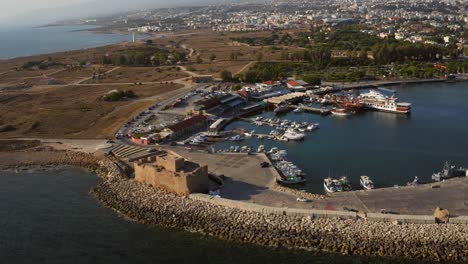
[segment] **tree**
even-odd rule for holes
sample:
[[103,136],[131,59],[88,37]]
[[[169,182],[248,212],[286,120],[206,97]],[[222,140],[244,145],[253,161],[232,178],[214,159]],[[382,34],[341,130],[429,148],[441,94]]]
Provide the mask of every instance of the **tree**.
[[262,61],[263,59],[263,53],[261,52],[260,51],[257,55],[257,61]]
[[216,59],[216,55],[215,54],[211,54],[209,58],[210,60],[210,62],[212,62]]
[[232,80],[232,74],[231,72],[227,70],[223,70],[220,74],[220,76],[223,82],[227,82]]
[[243,87],[241,85],[237,84],[233,86],[232,89],[234,91],[238,91]]
[[196,58],[196,63],[199,64],[203,63],[203,61],[200,55],[199,54]]
[[147,46],[151,46],[153,44],[153,40],[149,39],[147,41],[146,39],[146,44]]
[[302,76],[302,78],[303,80],[311,85],[319,85],[321,84],[321,80],[320,75],[316,74],[309,74]]

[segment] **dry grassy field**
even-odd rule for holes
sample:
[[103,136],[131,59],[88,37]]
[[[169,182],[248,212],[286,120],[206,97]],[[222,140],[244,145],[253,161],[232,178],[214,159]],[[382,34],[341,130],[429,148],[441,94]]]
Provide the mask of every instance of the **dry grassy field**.
[[[170,82],[190,76],[175,66],[151,67],[119,67],[98,65],[101,58],[107,55],[115,55],[126,51],[130,48],[141,47],[144,43],[124,43],[96,48],[19,58],[0,62],[0,134],[0,138],[17,137],[68,138],[110,138],[129,119],[156,102],[174,95],[182,86]],[[264,61],[275,61],[281,59],[281,52],[287,48],[252,46],[235,42],[231,39],[242,36],[255,37],[271,36],[271,32],[231,33],[221,33],[209,31],[195,31],[178,33],[160,34],[153,40],[154,46],[191,53],[188,59],[182,66],[197,74],[211,74],[218,76],[221,71],[228,70],[236,74],[254,65],[260,52]],[[104,94],[113,89],[132,90],[138,95],[137,99],[115,102],[107,102],[100,99]],[[45,70],[26,70],[21,68],[25,63],[45,60],[60,64]],[[94,74],[100,75],[99,79],[92,79]],[[294,51],[295,47],[288,47],[289,51]],[[133,85],[136,83],[143,83],[143,85]],[[91,66],[77,66],[86,64]],[[51,80],[59,82],[54,84]],[[231,54],[236,54],[235,59]]]
[[10,131],[1,132],[0,137],[15,137],[74,138],[111,138],[124,123],[143,110],[151,105],[155,101],[140,99],[151,96],[168,94],[179,89],[181,85],[163,85],[158,84],[154,85],[141,85],[121,86],[117,89],[132,89],[140,98],[126,101],[112,102],[103,101],[100,97],[109,91],[116,88],[112,86],[69,86],[57,88],[51,88],[44,91],[34,92],[6,92],[0,94],[0,127],[4,128],[8,126]]
[[114,83],[155,82],[161,82],[172,81],[178,79],[184,78],[189,76],[187,74],[177,69],[179,67],[173,66],[175,67],[166,66],[168,67],[122,67],[109,73],[103,75],[98,79],[91,79],[84,83]]

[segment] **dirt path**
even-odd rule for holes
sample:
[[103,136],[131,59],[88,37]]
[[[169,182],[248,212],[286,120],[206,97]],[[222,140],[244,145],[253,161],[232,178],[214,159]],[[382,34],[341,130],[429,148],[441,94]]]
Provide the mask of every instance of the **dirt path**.
[[[91,77],[86,77],[73,83],[73,85],[77,85],[81,84],[86,81],[88,81],[92,79],[92,75]],[[105,72],[104,75],[111,73],[116,70],[120,69],[122,67],[118,66],[116,67],[115,67]]]
[[256,63],[256,61],[252,61],[247,64],[236,73],[237,74],[235,75],[240,74],[244,71],[251,67],[252,65]]

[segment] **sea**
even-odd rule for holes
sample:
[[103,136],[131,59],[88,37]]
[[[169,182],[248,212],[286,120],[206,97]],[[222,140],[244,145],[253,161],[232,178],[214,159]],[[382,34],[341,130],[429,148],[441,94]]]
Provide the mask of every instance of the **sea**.
[[[98,27],[91,25],[77,25],[75,26],[61,26],[39,27],[26,26],[20,27],[0,27],[0,34],[1,38],[0,45],[0,59],[7,59],[32,55],[43,54],[95,47],[127,41],[132,41],[132,34],[128,33],[103,33],[88,31]],[[136,35],[136,39],[142,39],[146,37],[145,35]]]
[[[171,229],[165,229],[154,226],[146,226],[132,221],[101,205],[89,192],[98,182],[97,176],[81,169],[69,167],[60,167],[46,170],[0,171],[0,263],[45,263],[49,264],[86,263],[102,264],[155,263],[223,263],[227,264],[250,263],[365,263],[411,263],[407,261],[385,258],[378,258],[343,256],[335,254],[297,250],[275,249],[228,242],[209,237]],[[412,264],[420,262],[411,261]]]

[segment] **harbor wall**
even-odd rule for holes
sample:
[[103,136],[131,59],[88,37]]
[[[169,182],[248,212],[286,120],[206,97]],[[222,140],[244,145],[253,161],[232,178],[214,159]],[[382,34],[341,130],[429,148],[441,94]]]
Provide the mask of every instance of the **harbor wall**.
[[[360,214],[353,212],[345,211],[323,210],[308,209],[288,208],[271,207],[247,202],[233,200],[210,196],[205,194],[192,194],[188,197],[193,200],[207,202],[220,206],[252,212],[276,215],[296,216],[318,218],[356,219],[363,218],[368,221],[379,222],[390,222],[402,224],[432,224],[436,223],[434,215],[410,215],[392,214],[370,213]],[[468,224],[468,216],[451,217],[449,223],[456,224]]]

